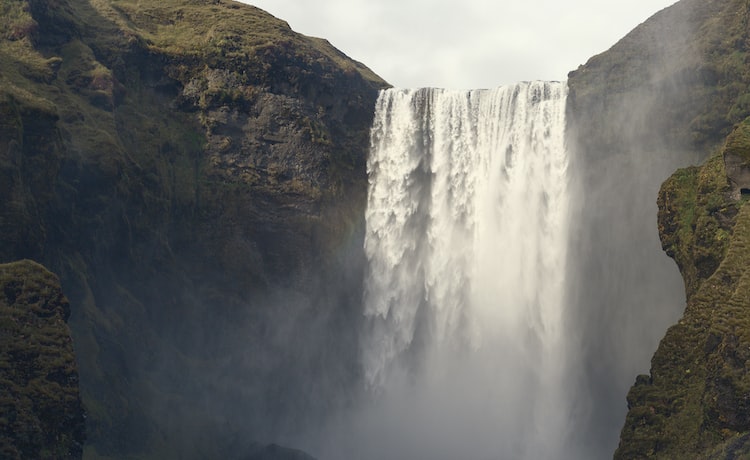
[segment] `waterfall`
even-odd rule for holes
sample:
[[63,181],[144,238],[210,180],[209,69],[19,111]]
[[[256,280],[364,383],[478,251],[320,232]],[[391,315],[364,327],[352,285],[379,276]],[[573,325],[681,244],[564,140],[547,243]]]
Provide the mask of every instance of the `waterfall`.
[[564,324],[565,273],[568,226],[567,157],[564,143],[566,84],[554,82],[529,82],[490,90],[456,91],[430,89],[381,91],[377,104],[368,163],[369,186],[365,248],[368,264],[364,301],[367,328],[362,345],[364,376],[374,402],[368,413],[374,421],[376,411],[383,421],[368,423],[383,443],[379,458],[484,459],[559,458],[569,424],[564,372],[566,360]]

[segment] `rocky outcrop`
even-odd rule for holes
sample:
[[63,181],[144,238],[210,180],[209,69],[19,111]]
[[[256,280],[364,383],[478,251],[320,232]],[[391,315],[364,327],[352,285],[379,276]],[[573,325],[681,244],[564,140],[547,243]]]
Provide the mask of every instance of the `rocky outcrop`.
[[659,195],[659,229],[665,251],[676,260],[685,280],[687,295],[687,306],[683,317],[669,329],[653,358],[650,375],[640,375],[628,395],[628,415],[615,458],[699,458],[704,459],[743,458],[749,454],[750,412],[747,402],[750,378],[747,369],[750,346],[750,293],[748,281],[750,274],[750,209],[744,199],[738,201],[723,160],[727,155],[746,154],[742,146],[749,141],[748,120],[731,132],[723,149],[715,153],[704,165],[680,170],[664,183]]
[[733,199],[738,200],[744,195],[750,194],[750,144],[746,143],[750,136],[748,132],[748,125],[742,122],[735,130],[727,140],[727,144],[724,150],[723,159],[727,177],[731,186],[732,190],[731,194]]
[[[670,254],[682,253],[684,284],[671,261],[662,254],[655,226],[655,200],[660,186],[676,169],[702,163],[721,147],[735,126],[749,115],[750,74],[747,64],[748,35],[747,31],[748,11],[746,2],[734,0],[703,1],[683,0],[648,19],[606,52],[592,58],[569,76],[568,121],[568,143],[571,148],[571,189],[574,194],[570,250],[574,255],[568,304],[572,330],[580,330],[578,359],[569,365],[580,367],[578,407],[591,418],[580,430],[588,436],[572,443],[581,446],[591,437],[600,441],[593,449],[597,458],[610,456],[627,409],[622,398],[634,376],[643,372],[666,329],[680,318],[685,304],[684,285],[689,295],[697,284],[691,280],[711,275],[721,263],[722,256],[711,249],[714,237],[728,231],[728,215],[716,210],[696,218],[694,245],[691,250],[664,242],[684,231],[662,219],[662,242]],[[694,181],[698,171],[684,169],[671,183]],[[722,159],[710,161],[713,168],[724,167]],[[623,437],[620,452],[632,452]],[[741,169],[734,176],[741,182]],[[634,429],[629,420],[625,430]],[[670,348],[671,352],[679,354],[679,348]]]
[[0,265],[0,457],[7,459],[52,458],[81,459],[85,437],[85,415],[79,394],[79,380],[70,331],[66,323],[70,314],[70,306],[62,292],[58,278],[40,265],[30,261]]
[[[650,374],[638,376],[627,397],[628,411],[615,458],[686,458],[697,459],[744,458],[750,454],[747,359],[749,324],[746,317],[750,299],[747,282],[750,255],[747,251],[750,219],[745,196],[748,183],[749,126],[747,117],[748,43],[747,22],[750,16],[745,2],[727,0],[699,3],[681,2],[672,8],[684,7],[684,17],[693,25],[690,32],[675,50],[690,50],[683,72],[675,85],[686,91],[679,104],[662,100],[660,121],[655,113],[650,123],[669,134],[668,142],[675,151],[698,152],[702,165],[680,168],[663,183],[658,194],[658,227],[662,248],[677,263],[684,282],[686,305],[683,315],[668,329],[651,361]],[[664,62],[672,62],[675,56],[668,56]],[[672,116],[675,108],[683,113]]]
[[251,6],[219,0],[157,1],[22,0],[0,2],[0,190],[7,199],[0,201],[1,261],[33,258],[58,273],[73,307],[70,324],[76,342],[92,452],[109,458],[169,452],[180,459],[220,451],[221,438],[273,439],[294,432],[296,424],[343,400],[358,377],[356,339],[364,257],[362,249],[366,187],[365,159],[373,106],[382,80],[323,40],[297,35],[283,22]]

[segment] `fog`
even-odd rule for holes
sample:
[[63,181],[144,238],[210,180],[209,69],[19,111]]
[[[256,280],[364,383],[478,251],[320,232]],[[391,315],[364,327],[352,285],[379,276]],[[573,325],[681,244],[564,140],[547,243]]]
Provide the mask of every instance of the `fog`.
[[[645,48],[640,54],[620,56],[629,65],[647,70],[621,77],[649,82],[617,93],[580,97],[569,103],[566,136],[567,165],[564,189],[550,189],[549,177],[537,183],[530,172],[523,175],[528,186],[518,197],[509,188],[495,191],[497,215],[492,218],[495,240],[474,252],[454,226],[482,222],[454,209],[448,213],[452,225],[440,226],[439,203],[421,201],[420,195],[447,196],[450,203],[465,203],[460,193],[482,189],[460,174],[476,174],[485,166],[478,158],[463,164],[457,157],[481,130],[468,130],[465,138],[459,133],[469,122],[444,125],[425,114],[441,109],[438,98],[413,103],[413,110],[427,118],[402,121],[403,130],[414,130],[414,145],[404,145],[390,153],[408,168],[384,184],[386,227],[403,220],[396,240],[383,240],[393,228],[373,231],[384,250],[398,255],[381,260],[366,240],[369,262],[367,287],[383,296],[385,305],[368,305],[366,290],[364,309],[376,338],[362,334],[366,377],[372,351],[382,359],[386,376],[349,411],[334,417],[302,443],[322,458],[468,459],[511,458],[597,459],[610,457],[616,448],[627,410],[625,397],[636,376],[649,371],[649,361],[666,329],[680,317],[685,304],[683,283],[676,266],[661,250],[656,223],[656,197],[660,184],[678,168],[698,163],[709,153],[691,145],[680,111],[689,105],[690,85],[696,84],[682,72],[699,59],[689,41],[695,25],[689,21],[694,3],[684,2],[670,10],[670,21],[659,20],[633,35]],[[541,190],[548,201],[562,192],[567,198],[566,229],[552,229],[551,234],[565,235],[564,267],[554,274],[537,269],[530,278],[518,260],[544,264],[528,243],[543,245],[542,255],[555,251],[552,241],[539,238],[551,230],[527,199]],[[439,193],[441,171],[433,162],[413,157],[417,152],[434,147],[444,135],[452,136],[453,166],[463,171],[447,182],[454,188],[445,195]],[[433,342],[444,330],[471,330],[472,303],[485,291],[485,305],[502,308],[487,316],[478,315],[481,341],[468,339],[463,348]],[[368,228],[380,225],[372,197],[388,160],[379,157],[371,174]],[[558,278],[564,285],[552,308],[542,308],[544,292]],[[492,147],[495,156],[532,155],[533,149]],[[450,270],[436,272],[429,257],[441,250]],[[456,301],[443,295],[470,285],[471,294]],[[517,198],[518,214],[502,214],[503,202]],[[522,232],[506,234],[502,222],[522,221]],[[393,124],[402,116],[392,101],[387,121]],[[468,259],[495,261],[477,265],[478,271],[466,270]],[[405,203],[401,201],[399,180],[406,181]],[[604,68],[597,83],[606,83],[610,76]],[[468,230],[476,245],[481,232]],[[405,301],[416,306],[411,312],[398,302]],[[377,136],[371,155],[380,155]],[[508,313],[518,306],[527,316]],[[379,271],[386,278],[372,280]],[[413,218],[430,212],[428,219]],[[512,257],[520,247],[521,259]],[[545,210],[554,208],[547,200]]]
[[[688,39],[694,31],[686,19],[695,2],[683,2],[671,10],[676,21],[641,30],[648,48],[633,58],[646,70],[615,93],[565,96],[565,83],[520,84],[493,91],[391,90],[377,109],[370,154],[367,229],[361,229],[340,248],[334,265],[277,283],[255,293],[238,293],[236,304],[215,306],[209,293],[182,285],[177,303],[191,313],[182,318],[150,318],[165,326],[161,343],[173,344],[128,358],[139,395],[152,415],[161,442],[183,457],[240,457],[260,444],[277,443],[307,451],[321,460],[598,459],[613,455],[626,412],[625,395],[638,374],[645,373],[660,338],[684,309],[683,283],[675,265],[661,250],[656,226],[656,198],[659,185],[676,169],[700,161],[707,153],[692,147],[676,117],[690,96],[676,70],[696,62]],[[596,85],[609,86],[611,74],[604,68]]]
[[382,92],[376,109],[368,171],[370,183],[364,248],[368,263],[363,302],[365,328],[361,336],[365,393],[352,412],[344,413],[311,437],[321,443],[309,449],[323,458],[401,459],[510,458],[565,458],[562,445],[569,426],[562,390],[564,360],[561,331],[567,227],[566,153],[563,145],[565,84],[536,82],[514,85],[490,91],[392,90]]

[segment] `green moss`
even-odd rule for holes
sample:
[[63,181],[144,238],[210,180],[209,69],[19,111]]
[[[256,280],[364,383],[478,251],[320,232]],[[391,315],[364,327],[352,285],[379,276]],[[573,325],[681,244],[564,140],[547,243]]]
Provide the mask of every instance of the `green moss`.
[[749,163],[750,163],[750,119],[746,119],[736,127],[727,138],[725,150],[725,154],[731,154],[743,159]]
[[750,15],[745,0],[730,0],[719,2],[679,2],[640,25],[609,50],[592,58],[584,65],[569,75],[571,113],[602,111],[601,123],[593,116],[590,137],[601,144],[609,142],[616,147],[623,134],[611,129],[604,122],[612,116],[603,112],[608,108],[632,101],[642,110],[649,112],[645,119],[649,121],[640,128],[641,136],[648,138],[647,133],[657,133],[679,143],[681,148],[708,153],[721,145],[733,127],[750,115],[750,54],[750,39],[747,26]]
[[[193,325],[213,318],[263,295],[271,281],[293,285],[298,279],[313,280],[330,267],[342,235],[361,225],[366,189],[364,162],[371,109],[378,89],[387,85],[367,68],[348,59],[325,41],[295,34],[286,24],[251,6],[225,1],[56,0],[52,1],[0,0],[2,28],[27,28],[30,34],[10,40],[0,32],[0,156],[24,141],[27,177],[10,184],[21,198],[23,219],[0,217],[16,233],[38,232],[38,253],[61,277],[77,308],[72,323],[80,353],[83,398],[90,407],[88,422],[91,442],[87,454],[123,458],[149,454],[158,459],[174,452],[146,401],[162,401],[168,396],[155,380],[158,372],[126,360],[132,356],[152,356],[154,348],[182,358],[174,337],[175,319]],[[320,306],[330,318],[340,314],[333,303]],[[19,252],[26,249],[3,232],[6,242]],[[173,396],[183,408],[192,404],[185,395]],[[11,320],[0,318],[0,327],[13,325]],[[324,287],[336,283],[310,282]],[[357,273],[348,265],[342,272]],[[56,366],[64,363],[50,356]]]
[[744,452],[750,425],[750,404],[745,400],[750,391],[750,279],[750,209],[746,202],[732,199],[723,161],[725,152],[745,149],[747,139],[742,126],[727,141],[725,149],[714,153],[703,166],[679,170],[663,184],[659,197],[659,229],[665,251],[677,261],[686,284],[688,302],[683,318],[667,332],[652,360],[651,375],[640,377],[628,396],[629,411],[616,458],[722,458],[720,452]]
[[736,212],[738,203],[730,199],[730,189],[723,163],[723,152],[718,151],[701,167],[691,167],[678,170],[662,186],[657,200],[659,207],[658,221],[662,246],[669,256],[674,258],[680,268],[686,283],[686,291],[689,296],[696,291],[701,283],[711,275],[725,255],[731,229],[730,220]]
[[0,451],[4,458],[80,458],[84,434],[84,415],[79,396],[77,369],[69,332],[65,322],[70,312],[67,301],[61,292],[59,280],[42,266],[28,260],[0,266],[0,371],[0,413],[5,414],[0,420]]
[[271,16],[259,9],[228,1],[219,1],[208,4],[200,1],[188,2],[174,0],[147,3],[130,0],[121,0],[109,2],[100,0],[91,3],[101,15],[117,24],[126,34],[141,36],[155,52],[176,56],[182,60],[194,58],[206,59],[210,63],[215,60],[236,65],[242,64],[249,71],[258,71],[257,77],[268,68],[267,57],[278,54],[278,49],[285,49],[305,60],[313,67],[330,68],[336,67],[348,72],[358,73],[366,80],[381,85],[383,81],[366,67],[353,61],[334,48],[325,40],[305,37],[293,32],[286,23]]

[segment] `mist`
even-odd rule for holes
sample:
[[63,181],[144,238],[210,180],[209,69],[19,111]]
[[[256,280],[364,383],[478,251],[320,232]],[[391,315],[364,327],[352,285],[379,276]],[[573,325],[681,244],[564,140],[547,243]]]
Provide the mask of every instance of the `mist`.
[[[696,137],[688,128],[692,117],[701,110],[701,101],[691,99],[700,83],[690,69],[697,68],[700,57],[689,41],[698,34],[694,20],[697,2],[680,2],[657,15],[608,52],[614,56],[594,57],[588,65],[595,70],[591,76],[570,73],[571,96],[568,102],[567,140],[570,151],[571,220],[568,267],[569,280],[566,303],[570,309],[565,328],[571,338],[568,343],[574,377],[569,390],[579,416],[571,442],[582,458],[603,458],[611,456],[616,447],[627,409],[624,399],[637,374],[647,374],[650,369],[650,359],[668,327],[678,320],[685,307],[684,285],[676,264],[662,252],[657,229],[656,199],[660,185],[677,169],[702,162],[711,150],[693,143]],[[579,94],[575,91],[584,85],[609,85],[617,91],[610,93]],[[624,60],[622,75],[615,79],[606,59]],[[632,51],[633,42],[642,47],[637,54]]]
[[[500,187],[490,194],[495,216],[489,218],[492,237],[482,240],[482,220],[494,213],[474,215],[452,207],[442,218],[443,206],[467,205],[462,193],[483,188],[466,178],[485,167],[480,155],[469,160],[458,157],[483,134],[467,120],[482,118],[459,104],[446,109],[439,93],[417,92],[410,105],[414,118],[404,120],[396,95],[376,115],[370,163],[370,194],[365,245],[368,261],[363,310],[366,317],[362,360],[367,388],[351,411],[336,415],[302,443],[321,458],[470,459],[509,458],[597,459],[610,457],[616,448],[627,409],[625,397],[637,375],[649,372],[649,361],[666,329],[678,319],[685,305],[684,286],[676,265],[662,252],[656,224],[656,197],[661,183],[677,169],[702,161],[710,151],[695,142],[688,124],[701,105],[689,96],[700,83],[688,73],[700,60],[690,43],[696,31],[695,3],[684,2],[664,11],[610,51],[633,68],[616,80],[605,57],[592,58],[589,73],[571,73],[571,94],[567,101],[564,144],[566,163],[561,188],[554,188],[551,178],[533,175],[551,166],[526,171],[521,194]],[[511,163],[489,168],[503,173],[489,181],[497,185],[508,179],[515,154],[533,156],[538,144],[531,147],[491,145],[490,157]],[[439,148],[444,136],[450,139],[452,177],[443,183]],[[554,197],[564,197],[563,217],[555,227],[537,216],[555,208]],[[384,124],[391,126],[391,136],[413,135],[410,141],[384,146]],[[561,265],[550,264],[542,257],[559,250]],[[528,199],[543,191],[544,206],[536,209]],[[491,115],[506,120],[526,116],[508,111]],[[508,220],[521,224],[518,233],[505,233]],[[546,302],[543,297],[555,282],[562,284]],[[514,200],[519,209],[509,215],[505,203]],[[535,269],[525,272],[522,261],[531,259]],[[644,47],[640,53],[632,54],[633,41]],[[472,102],[473,92],[467,92],[458,99]],[[529,131],[514,139],[535,138]],[[529,252],[531,245],[540,244],[540,252]],[[441,117],[456,117],[446,125]],[[553,233],[564,241],[545,238]]]
[[[183,457],[240,456],[270,442],[302,449],[321,460],[367,459],[600,459],[613,455],[626,411],[625,397],[636,376],[649,371],[649,360],[667,327],[676,321],[684,307],[684,288],[676,266],[661,250],[656,225],[656,198],[660,183],[676,169],[702,160],[706,146],[692,144],[686,124],[700,106],[688,89],[697,82],[686,71],[700,59],[688,42],[695,30],[689,17],[697,2],[683,2],[659,14],[671,19],[644,26],[611,50],[615,58],[597,57],[563,83],[522,83],[485,91],[413,90],[392,89],[381,93],[371,134],[368,203],[360,227],[336,250],[336,260],[325,266],[311,256],[306,271],[262,285],[228,286],[219,278],[199,281],[171,280],[160,294],[143,294],[154,304],[169,304],[162,312],[144,311],[145,320],[162,327],[153,349],[125,343],[125,350],[142,349],[126,358],[127,375],[154,422],[151,436]],[[234,300],[217,306],[211,288]],[[646,46],[640,53],[629,54],[634,42]],[[239,261],[252,265],[261,257]],[[277,237],[271,229],[263,238]]]
[[363,302],[362,362],[365,392],[350,412],[342,413],[310,436],[314,441],[307,449],[323,458],[453,459],[458,458],[559,458],[568,425],[567,412],[561,393],[564,363],[561,328],[567,218],[566,153],[563,145],[565,84],[533,82],[484,91],[388,90],[381,93],[376,110],[368,169],[370,180],[364,249],[368,259]]

